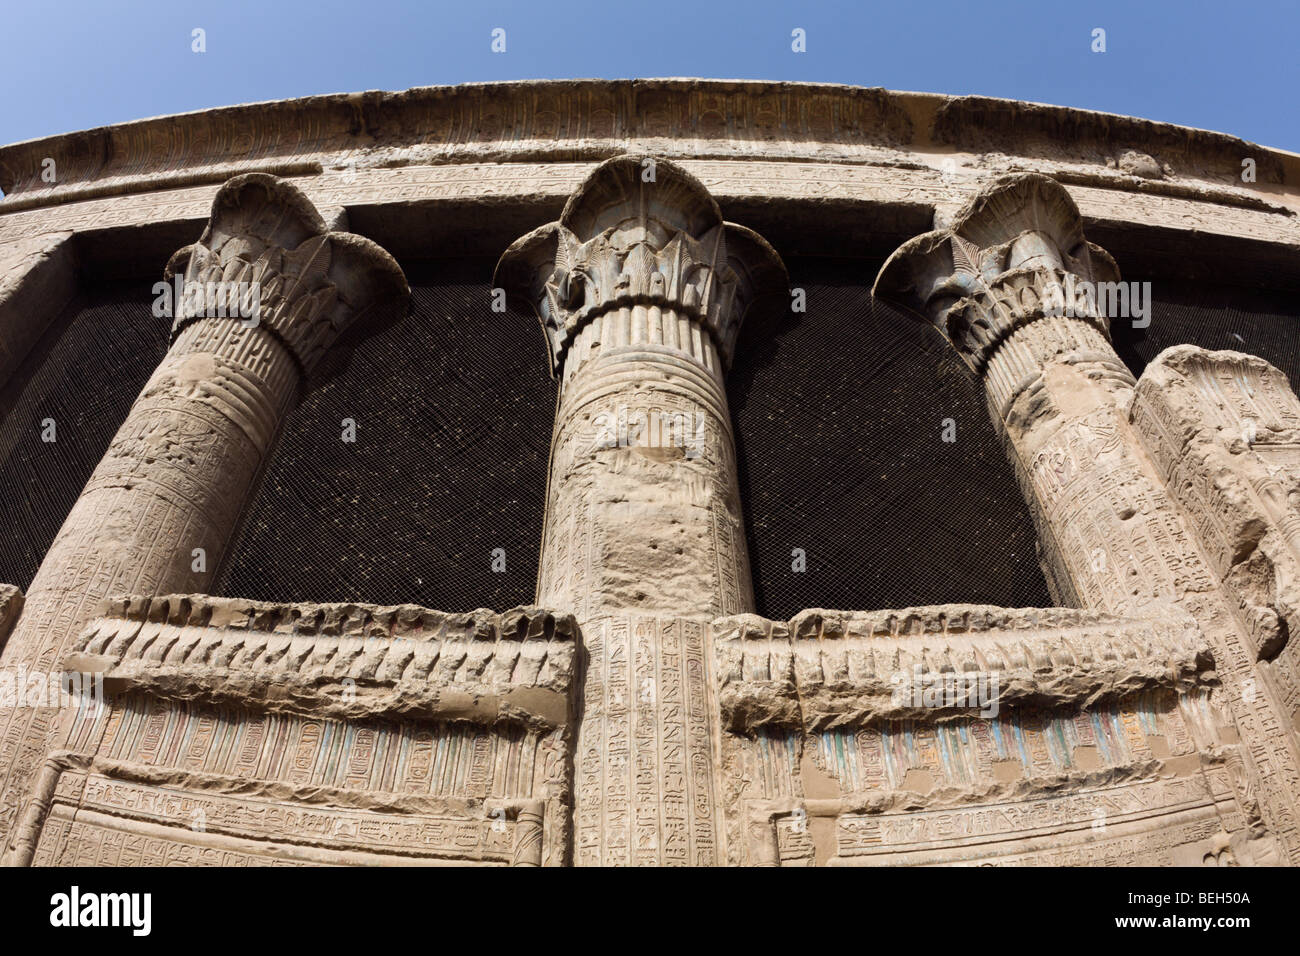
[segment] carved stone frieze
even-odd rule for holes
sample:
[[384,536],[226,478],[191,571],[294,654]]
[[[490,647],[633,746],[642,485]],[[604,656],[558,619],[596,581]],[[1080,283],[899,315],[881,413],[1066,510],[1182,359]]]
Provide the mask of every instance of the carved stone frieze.
[[1242,353],[1181,346],[1164,351],[1148,366],[1139,382],[1129,414],[1139,437],[1205,551],[1212,570],[1234,602],[1246,641],[1245,656],[1254,658],[1259,675],[1255,694],[1273,701],[1281,722],[1274,732],[1296,746],[1300,741],[1300,650],[1294,637],[1300,627],[1300,403],[1283,373],[1262,359]]
[[1160,688],[1183,693],[1215,685],[1210,647],[1191,617],[1183,611],[1145,621],[1065,608],[1023,609],[952,605],[942,607],[854,613],[807,609],[787,624],[750,615],[716,620],[712,631],[723,725],[734,733],[784,725],[810,734],[836,726],[886,720],[936,721],[973,707],[964,702],[911,692],[904,682],[951,681],[998,677],[976,708],[1089,706]]
[[805,611],[787,623],[749,615],[716,620],[711,631],[721,714],[722,804],[726,809],[729,862],[753,865],[970,865],[1151,864],[1199,865],[1231,848],[1244,861],[1259,862],[1268,849],[1251,840],[1247,817],[1234,806],[1231,780],[1238,760],[1207,641],[1191,616],[1183,612],[1142,620],[1068,609],[1012,609],[955,605],[875,612]]
[[112,600],[86,630],[65,663],[70,672],[102,680],[102,698],[91,694],[63,720],[65,749],[50,752],[6,862],[182,862],[188,865],[426,863],[543,865],[567,862],[570,842],[570,760],[576,660],[573,620],[536,608],[449,614],[412,606],[272,604],[188,595]]
[[286,605],[180,595],[122,600],[116,612],[94,619],[64,664],[69,671],[103,674],[109,693],[133,691],[161,699],[192,700],[355,719],[381,715],[409,716],[488,723],[509,719],[549,729],[564,726],[570,718],[570,694],[575,666],[575,627],[571,617],[557,617],[539,608],[518,608],[499,615],[487,611],[448,615],[413,606],[383,608],[360,605]]

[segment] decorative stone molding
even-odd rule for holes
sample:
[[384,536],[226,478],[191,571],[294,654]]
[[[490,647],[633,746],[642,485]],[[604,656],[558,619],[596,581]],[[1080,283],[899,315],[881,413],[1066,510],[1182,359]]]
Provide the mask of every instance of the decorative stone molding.
[[509,719],[550,731],[569,722],[575,665],[575,624],[569,616],[556,617],[541,608],[518,608],[499,614],[483,611],[450,615],[414,606],[282,604],[174,595],[123,599],[115,611],[92,621],[65,662],[68,671],[103,674],[107,694],[139,692],[160,700],[189,701],[357,720],[386,716],[492,724]]
[[[255,169],[289,177],[350,160],[363,168],[396,162],[437,164],[464,160],[467,154],[482,162],[540,162],[577,157],[596,161],[632,143],[698,157],[729,158],[758,155],[843,162],[877,161],[909,146],[928,151],[936,142],[962,155],[1037,158],[1110,169],[1130,150],[1141,150],[1181,177],[1239,186],[1242,156],[1258,157],[1258,182],[1295,184],[1295,156],[1225,134],[1099,112],[973,96],[960,97],[829,84],[673,78],[622,80],[537,80],[333,94],[154,118],[18,143],[0,149],[0,186],[8,202],[36,195],[50,202],[100,186],[151,181],[171,189],[203,177],[220,179]],[[56,159],[60,184],[50,188],[40,177],[44,157]]]
[[[198,243],[179,249],[169,262],[164,277],[169,283],[179,274],[185,287],[200,289],[215,283],[255,289],[259,310],[255,320],[287,348],[309,374],[340,335],[364,313],[395,308],[410,294],[404,275],[392,257],[372,241],[350,233],[329,231],[317,210],[298,189],[283,180],[261,173],[248,173],[229,180],[216,195],[208,223]],[[202,318],[229,317],[224,298],[219,303],[202,294],[195,299],[182,297],[173,325],[172,342],[189,326]]]
[[[1195,620],[1181,611],[1143,621],[1063,608],[1017,609],[955,605],[868,612],[809,610],[784,623],[749,615],[716,620],[712,627],[716,685],[721,713],[721,805],[726,809],[729,862],[752,865],[1045,864],[1131,865],[1139,862],[1197,866],[1231,846],[1240,861],[1269,862],[1268,847],[1251,841],[1246,818],[1233,803],[1231,779],[1240,771],[1230,725],[1220,706],[1213,658]],[[919,692],[922,684],[941,688],[937,700]]]
[[[780,258],[760,236],[743,227],[724,222],[716,202],[699,181],[675,164],[647,157],[623,156],[602,164],[567,201],[560,220],[541,227],[515,242],[500,259],[495,284],[527,296],[536,309],[549,345],[553,372],[568,377],[602,348],[655,344],[691,355],[712,372],[719,356],[724,370],[729,364],[744,313],[756,296],[785,289],[788,281]],[[565,360],[577,341],[581,345],[576,359]]]
[[918,695],[902,693],[904,682],[998,676],[992,694],[979,705],[991,709],[1073,707],[1084,709],[1156,689],[1185,693],[1217,686],[1210,648],[1193,619],[1183,611],[1144,621],[1064,608],[1028,609],[953,605],[892,611],[850,612],[807,609],[786,624],[750,615],[720,619],[713,624],[716,677],[724,727],[734,734],[781,726],[811,734],[839,726],[894,720],[939,721],[976,708],[947,701],[923,703]]
[[1024,391],[1041,387],[1041,370],[1051,360],[1093,367],[1103,376],[1130,387],[1135,381],[1109,344],[1109,323],[1092,290],[1097,283],[1119,281],[1119,269],[1106,251],[1084,239],[1081,214],[1065,188],[1042,175],[1027,174],[1003,178],[976,195],[956,214],[948,228],[921,235],[900,247],[884,265],[873,292],[925,316],[953,346],[968,366],[985,381],[991,407],[1004,418]]
[[465,864],[556,865],[568,860],[571,795],[570,744],[575,704],[576,636],[573,620],[534,607],[450,614],[413,606],[281,604],[189,595],[108,600],[64,663],[69,672],[101,678],[107,701],[90,698],[64,723],[66,748],[51,752],[40,772],[5,863],[121,863],[122,848],[148,836],[152,853],[190,865],[244,863],[403,864],[447,860]]

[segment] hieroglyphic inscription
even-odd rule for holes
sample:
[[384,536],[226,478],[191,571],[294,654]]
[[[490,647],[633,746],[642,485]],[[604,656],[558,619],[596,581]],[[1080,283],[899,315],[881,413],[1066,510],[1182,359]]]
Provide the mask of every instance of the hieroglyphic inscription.
[[583,627],[591,662],[586,678],[584,720],[578,735],[576,798],[576,852],[578,865],[713,865],[720,861],[709,725],[714,716],[708,695],[708,667],[705,653],[706,627],[702,622],[683,619],[632,617],[599,620]]

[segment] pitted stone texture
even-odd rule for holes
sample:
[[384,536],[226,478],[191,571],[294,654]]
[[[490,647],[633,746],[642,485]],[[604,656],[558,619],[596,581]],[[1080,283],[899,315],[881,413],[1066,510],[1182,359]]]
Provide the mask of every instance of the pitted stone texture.
[[377,716],[405,716],[492,724],[509,719],[550,730],[569,723],[575,664],[575,624],[570,616],[557,617],[540,608],[517,608],[499,615],[485,610],[452,615],[413,606],[388,607],[348,604],[276,604],[201,596],[174,595],[156,598],[127,598],[91,623],[64,664],[69,671],[103,674],[111,692],[138,691],[159,699],[193,700],[359,720]]
[[788,281],[782,262],[760,237],[723,221],[718,206],[700,182],[673,163],[642,156],[620,156],[599,165],[569,199],[559,221],[540,228],[514,243],[497,264],[497,282],[531,301],[541,321],[562,386],[555,427],[537,600],[572,610],[581,622],[610,611],[708,616],[751,610],[753,601],[737,481],[734,445],[723,380],[727,358],[747,307],[760,295],[783,292]]
[[784,623],[750,615],[716,620],[711,631],[722,720],[720,767],[730,863],[767,866],[988,865],[1195,865],[1227,855],[1240,862],[1270,862],[1269,846],[1252,839],[1246,816],[1234,805],[1232,780],[1240,771],[1230,721],[1222,711],[1213,659],[1195,621],[1185,612],[1143,620],[1062,608],[1016,609],[954,605],[871,612],[809,610]]
[[[252,326],[236,318],[192,316],[178,327],[172,345],[139,396],[58,533],[28,591],[24,613],[3,651],[3,667],[50,675],[57,671],[76,637],[104,599],[117,594],[201,593],[210,586],[283,421],[300,391],[303,365],[314,363],[337,331],[373,303],[364,296],[400,296],[405,284],[391,259],[367,241],[324,236],[306,258],[273,244],[277,241],[300,243],[324,231],[320,217],[295,187],[265,175],[234,180],[219,193],[204,239],[185,253],[207,279],[219,267],[239,275],[253,262],[276,291],[267,301],[266,321]],[[6,710],[0,735],[0,830],[7,844],[47,752],[58,747],[60,715],[53,708],[21,707]],[[332,255],[335,249],[361,249],[359,254]],[[288,264],[288,275],[269,271]]]
[[[660,344],[691,355],[708,369],[728,365],[744,313],[755,296],[785,289],[784,265],[763,239],[744,227],[724,222],[716,202],[700,182],[676,164],[646,156],[624,156],[601,164],[570,197],[559,221],[543,226],[515,242],[500,260],[496,283],[528,297],[536,308],[550,347],[554,372],[563,368],[566,378],[603,348]],[[566,359],[578,338],[576,357]]]

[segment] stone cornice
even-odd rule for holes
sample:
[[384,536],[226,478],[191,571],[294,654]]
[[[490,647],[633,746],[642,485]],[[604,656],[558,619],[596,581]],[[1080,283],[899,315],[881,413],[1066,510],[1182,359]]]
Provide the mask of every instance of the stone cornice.
[[576,661],[576,627],[571,617],[531,606],[496,612],[445,613],[410,605],[386,607],[360,604],[284,604],[194,595],[171,595],[159,597],[129,597],[107,602],[64,663],[67,670],[103,674],[108,693],[140,692],[164,699],[235,703],[272,710],[348,718],[403,716],[483,723],[514,719],[548,729],[567,722]]
[[895,610],[858,612],[809,609],[785,623],[747,614],[713,621],[715,662],[724,725],[736,733],[767,726],[797,728],[808,732],[907,718],[932,722],[951,715],[951,709],[922,706],[899,689],[918,679],[997,678],[994,693],[1000,705],[1087,707],[1151,689],[1184,691],[1217,685],[1209,644],[1190,615],[1172,607],[1160,617],[1141,619],[1064,608],[1014,609],[973,605],[946,605]]
[[[1022,156],[1116,168],[1130,149],[1150,156],[1158,180],[1166,175],[1239,188],[1242,158],[1254,158],[1262,191],[1294,191],[1300,183],[1300,155],[1253,145],[1233,136],[1111,114],[980,97],[955,97],[826,84],[684,79],[523,81],[339,94],[243,105],[147,119],[23,142],[0,148],[0,183],[10,203],[48,205],[76,198],[218,181],[251,168],[286,175],[311,172],[343,154],[362,154],[357,165],[376,167],[482,161],[592,161],[635,147],[655,152],[658,141],[682,141],[697,158],[739,158],[758,154],[842,162],[889,162],[905,151]],[[44,159],[55,160],[58,182],[51,187],[40,179]]]

